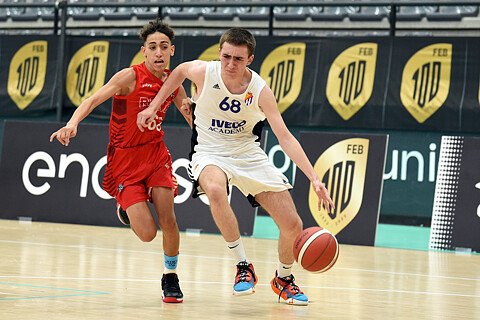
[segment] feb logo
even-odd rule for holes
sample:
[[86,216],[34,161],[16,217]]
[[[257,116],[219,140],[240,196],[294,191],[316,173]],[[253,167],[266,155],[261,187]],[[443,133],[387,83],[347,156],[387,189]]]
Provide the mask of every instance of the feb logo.
[[345,50],[334,60],[330,68],[327,81],[326,94],[329,103],[344,120],[348,120],[364,106],[370,98],[373,91],[377,57],[377,43],[360,43]]
[[269,53],[262,64],[259,75],[265,80],[272,90],[277,101],[279,110],[282,113],[292,105],[298,97],[300,93],[302,83],[305,58],[306,43],[292,42],[281,46]]
[[335,206],[329,214],[323,205],[320,211],[318,209],[318,197],[310,184],[309,197],[309,207],[312,214],[318,225],[330,231],[335,235],[345,228],[355,217],[358,213],[362,204],[366,173],[369,144],[369,140],[364,138],[352,138],[338,142],[327,149],[318,159],[314,166],[314,168],[329,192]]
[[20,110],[24,110],[39,95],[43,88],[45,80],[47,61],[47,51],[48,45],[47,41],[33,41],[22,46],[14,55],[10,63],[8,78],[8,94]]
[[400,95],[402,103],[407,110],[419,123],[423,123],[441,107],[449,95],[452,55],[452,44],[446,43],[438,43],[426,47],[415,53],[408,61],[403,71]]
[[81,104],[84,100],[90,96],[104,85],[109,49],[109,41],[94,41],[84,46],[75,53],[68,66],[67,73],[67,79],[66,88],[67,94],[73,104],[77,106]]

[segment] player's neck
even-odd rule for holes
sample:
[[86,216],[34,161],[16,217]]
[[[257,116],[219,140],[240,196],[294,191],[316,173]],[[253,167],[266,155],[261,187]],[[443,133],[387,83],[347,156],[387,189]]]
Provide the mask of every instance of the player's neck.
[[165,81],[168,75],[164,68],[163,69],[155,68],[146,63],[145,62],[146,69],[156,77],[162,81]]
[[222,73],[221,76],[222,76],[222,80],[225,86],[226,86],[230,93],[235,94],[240,94],[244,93],[248,86],[250,82],[252,77],[251,73],[248,69],[244,69],[246,70],[241,75],[233,77]]

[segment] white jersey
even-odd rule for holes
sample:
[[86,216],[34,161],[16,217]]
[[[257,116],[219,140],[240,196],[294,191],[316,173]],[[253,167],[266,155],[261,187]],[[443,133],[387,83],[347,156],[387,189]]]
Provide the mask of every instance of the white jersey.
[[258,146],[265,116],[258,104],[260,94],[266,83],[257,73],[251,70],[252,78],[246,90],[240,94],[231,94],[221,78],[221,61],[212,61],[207,63],[203,90],[195,102],[196,106],[194,112],[194,129],[197,135],[193,142],[193,152],[206,152],[221,155],[230,155],[244,152],[253,146]]

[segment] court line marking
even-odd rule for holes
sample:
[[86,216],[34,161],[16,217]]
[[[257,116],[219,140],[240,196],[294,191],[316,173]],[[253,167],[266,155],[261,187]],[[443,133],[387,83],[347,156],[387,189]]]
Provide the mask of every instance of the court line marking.
[[[480,298],[480,295],[451,293],[439,292],[417,291],[400,290],[390,289],[357,288],[351,287],[340,287],[318,286],[314,286],[302,285],[302,288],[304,288],[334,290],[367,291],[372,292],[384,292],[406,294],[419,294],[423,295],[446,296],[464,297],[475,298]],[[87,278],[65,277],[39,277],[31,276],[33,277],[23,276],[0,276],[0,278],[7,277],[13,278],[34,279],[70,280],[97,281],[115,281],[138,282],[148,282],[157,283],[161,280],[141,279],[126,279],[104,278]],[[181,280],[181,283],[206,284],[207,285],[225,285],[232,286],[231,282],[200,281],[188,280]],[[71,289],[61,289],[63,290],[69,290],[85,292],[93,292],[89,294],[79,294],[76,296],[100,294],[110,294],[100,292],[80,290]],[[257,282],[257,286],[266,286],[270,287],[270,283],[263,284]],[[16,299],[0,299],[1,300],[11,300],[26,299],[24,298],[20,298]],[[49,288],[50,287],[32,286],[31,287]],[[67,295],[71,297],[76,295]],[[27,287],[31,285],[23,285]],[[62,288],[52,288],[55,289],[60,289]],[[0,284],[6,284],[1,282],[0,282]]]
[[[46,296],[23,297],[15,298],[0,298],[0,301],[15,300],[41,299],[46,298],[72,297],[77,296],[99,295],[110,294],[110,293],[94,291],[76,289],[66,288],[62,288],[43,286],[31,285],[12,283],[4,282],[0,282],[0,285],[6,285],[26,287],[37,288],[57,290],[71,291],[76,292],[81,292],[77,294],[54,295]],[[7,277],[14,278],[7,276],[1,276],[1,278]]]
[[[163,252],[147,251],[126,249],[93,247],[81,245],[68,245],[44,243],[23,241],[3,240],[0,239],[0,243],[24,244],[33,245],[57,247],[70,248],[77,248],[94,250],[111,251],[116,252],[139,253],[144,254],[159,255],[163,258]],[[400,272],[376,270],[363,269],[349,268],[335,267],[331,270],[346,270],[362,272],[381,273],[396,275],[407,276],[413,276],[434,278],[455,280],[476,281],[480,281],[480,278],[475,278],[457,277],[437,275],[422,274],[412,273],[404,273]],[[207,259],[228,260],[232,261],[235,260],[231,258],[210,256],[194,255],[189,254],[181,253],[181,256],[198,258],[203,259]],[[255,260],[251,261],[255,263],[278,264],[278,262]]]

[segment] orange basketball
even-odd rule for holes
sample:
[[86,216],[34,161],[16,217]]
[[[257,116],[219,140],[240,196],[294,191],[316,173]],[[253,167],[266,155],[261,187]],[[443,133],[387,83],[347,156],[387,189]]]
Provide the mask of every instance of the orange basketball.
[[339,248],[337,240],[334,235],[327,230],[320,227],[309,227],[301,232],[297,237],[294,243],[293,251],[295,259],[305,270],[318,273],[327,271],[334,265],[337,260],[339,252]]

